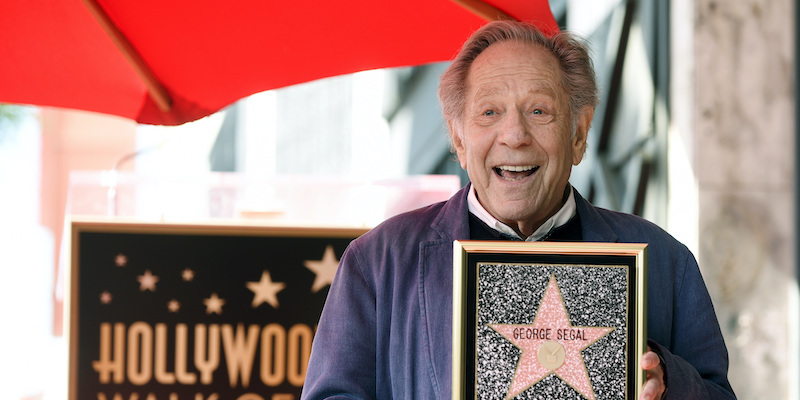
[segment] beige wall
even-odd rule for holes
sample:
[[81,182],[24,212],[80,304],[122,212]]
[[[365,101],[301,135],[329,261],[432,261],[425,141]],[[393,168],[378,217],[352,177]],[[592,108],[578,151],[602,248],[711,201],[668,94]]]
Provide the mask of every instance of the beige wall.
[[[42,140],[41,207],[41,224],[50,231],[55,239],[55,263],[54,268],[58,269],[59,261],[59,250],[61,245],[69,183],[69,175],[71,171],[82,170],[110,170],[121,157],[134,151],[136,123],[123,118],[87,112],[53,108],[43,108],[41,112]],[[62,299],[54,298],[54,334],[61,334],[63,317],[61,303]],[[132,169],[134,163],[127,163],[121,169]]]
[[[799,375],[797,368],[798,349],[794,237],[794,91],[794,2],[790,0],[673,0],[673,111],[677,133],[683,147],[676,150],[688,153],[699,206],[697,235],[698,257],[728,345],[731,363],[730,379],[740,399],[796,399]],[[671,180],[688,178],[672,175]]]

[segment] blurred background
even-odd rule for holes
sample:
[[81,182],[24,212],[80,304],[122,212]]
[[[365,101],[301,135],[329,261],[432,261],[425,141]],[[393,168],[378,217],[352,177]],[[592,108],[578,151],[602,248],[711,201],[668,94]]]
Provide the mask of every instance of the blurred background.
[[[207,118],[173,127],[141,125],[124,118],[72,110],[4,104],[0,106],[0,300],[5,315],[0,337],[0,397],[7,399],[66,399],[67,347],[63,334],[64,273],[68,267],[64,238],[65,220],[79,216],[111,216],[141,221],[195,222],[221,220],[362,226],[369,227],[398,212],[447,197],[468,181],[451,154],[435,91],[445,62],[420,66],[367,71],[314,81],[252,95]],[[602,94],[583,163],[573,171],[572,184],[597,206],[638,214],[662,226],[689,247],[698,258],[730,352],[730,380],[740,399],[798,399],[798,318],[795,118],[796,3],[789,0],[550,0],[558,23],[590,39]],[[364,202],[352,207],[352,198]]]

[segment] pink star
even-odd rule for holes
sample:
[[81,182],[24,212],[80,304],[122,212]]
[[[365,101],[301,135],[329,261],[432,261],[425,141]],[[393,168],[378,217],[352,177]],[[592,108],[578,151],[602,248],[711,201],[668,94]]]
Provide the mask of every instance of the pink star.
[[121,267],[123,267],[127,265],[127,258],[124,254],[120,253],[115,257],[115,262],[116,266]]
[[585,364],[580,352],[615,329],[604,327],[575,327],[570,322],[555,278],[552,274],[533,324],[491,324],[490,327],[502,335],[520,349],[522,353],[507,398],[511,399],[551,374],[556,375],[589,400],[595,400],[595,395],[589,379]]
[[177,300],[173,299],[168,302],[168,303],[167,307],[169,311],[173,313],[177,313],[180,309],[180,304]]
[[112,294],[111,293],[107,291],[103,291],[100,296],[100,300],[102,304],[110,304],[113,298]]
[[194,272],[191,268],[187,268],[182,271],[182,279],[187,282],[193,281],[194,277]]
[[213,293],[209,298],[203,300],[203,302],[206,306],[206,313],[210,315],[210,314],[214,313],[218,314],[222,314],[222,307],[225,303],[225,300],[218,297],[217,293]]
[[156,284],[159,280],[158,276],[152,275],[151,270],[146,270],[144,274],[139,276],[137,279],[140,283],[140,291],[150,290],[151,291],[156,291]]

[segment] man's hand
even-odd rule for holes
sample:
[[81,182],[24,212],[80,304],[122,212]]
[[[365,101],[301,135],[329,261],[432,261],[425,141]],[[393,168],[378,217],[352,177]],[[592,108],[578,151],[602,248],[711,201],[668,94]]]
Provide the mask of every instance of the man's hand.
[[642,357],[641,366],[644,371],[646,371],[646,381],[641,395],[639,400],[660,400],[667,389],[664,382],[664,369],[657,354],[649,349],[648,345],[648,352]]

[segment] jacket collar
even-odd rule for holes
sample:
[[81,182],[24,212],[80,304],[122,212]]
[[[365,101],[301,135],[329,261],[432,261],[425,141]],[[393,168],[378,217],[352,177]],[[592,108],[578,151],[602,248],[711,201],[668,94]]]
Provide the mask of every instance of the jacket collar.
[[470,237],[469,231],[467,195],[471,184],[467,184],[449,199],[444,204],[442,208],[431,224],[432,228],[446,241],[451,242],[454,240],[468,240]]
[[592,242],[618,242],[618,237],[598,211],[598,208],[591,204],[580,195],[577,190],[573,188],[577,208],[577,212],[580,217],[581,221],[583,241]]
[[[431,226],[440,236],[444,240],[450,242],[454,240],[465,240],[470,239],[468,217],[468,206],[467,197],[471,184],[467,184],[448,200],[434,219]],[[573,187],[576,204],[577,212],[581,220],[583,240],[593,242],[618,242],[617,236],[598,211],[598,209],[582,197],[577,190]]]

